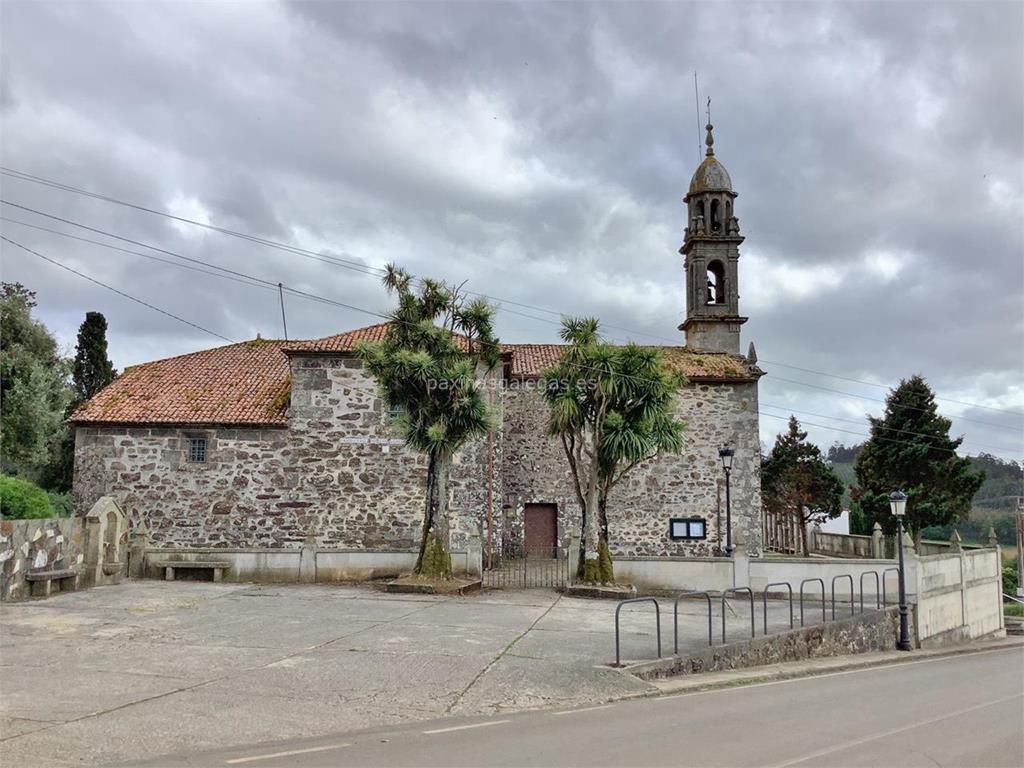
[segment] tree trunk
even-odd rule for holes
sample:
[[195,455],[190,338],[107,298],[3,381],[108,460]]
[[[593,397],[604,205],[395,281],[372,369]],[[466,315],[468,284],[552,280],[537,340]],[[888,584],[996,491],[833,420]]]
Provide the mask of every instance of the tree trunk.
[[796,518],[799,522],[801,546],[801,550],[804,557],[809,557],[808,541],[807,536],[807,524],[809,521],[804,520],[803,513],[797,513]]
[[418,575],[447,579],[451,577],[451,560],[450,555],[447,483],[451,463],[447,457],[431,455],[428,462],[426,496],[424,521],[420,547],[414,572]]
[[607,492],[599,493],[598,504],[598,554],[600,581],[605,584],[614,584],[613,566],[609,548],[609,529],[607,511]]

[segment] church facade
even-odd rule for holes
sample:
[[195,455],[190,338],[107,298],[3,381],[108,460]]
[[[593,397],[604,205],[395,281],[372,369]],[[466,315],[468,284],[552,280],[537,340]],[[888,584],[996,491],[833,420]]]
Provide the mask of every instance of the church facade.
[[[354,354],[356,343],[383,339],[383,324],[309,341],[254,340],[131,367],[72,416],[76,431],[74,490],[78,510],[88,509],[101,495],[113,495],[121,504],[135,533],[145,535],[151,552],[201,557],[211,552],[231,563],[227,578],[298,579],[302,558],[313,556],[316,580],[346,579],[389,574],[410,566],[418,543],[424,500],[426,461],[396,436],[377,388]],[[732,535],[757,550],[760,534],[758,369],[753,351],[741,356],[738,272],[740,237],[730,176],[716,158],[709,124],[707,156],[694,175],[685,199],[687,221],[681,252],[686,284],[686,345],[660,347],[665,360],[689,379],[677,399],[677,413],[687,424],[683,453],[659,457],[637,468],[613,493],[609,501],[610,548],[615,559],[704,558],[724,555],[726,510],[720,448],[729,444],[734,450],[731,486]],[[491,553],[529,552],[550,557],[562,557],[579,537],[579,510],[562,445],[546,435],[547,408],[538,385],[542,371],[559,359],[564,347],[550,344],[503,344],[501,364],[483,382],[501,426],[456,455],[449,487],[454,569],[476,571]]]

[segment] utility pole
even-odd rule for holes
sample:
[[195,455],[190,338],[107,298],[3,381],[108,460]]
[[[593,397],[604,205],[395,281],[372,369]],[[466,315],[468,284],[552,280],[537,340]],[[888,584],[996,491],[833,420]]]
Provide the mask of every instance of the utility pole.
[[287,342],[288,337],[283,291],[283,286],[281,282],[278,283],[281,314],[283,327],[284,338]]

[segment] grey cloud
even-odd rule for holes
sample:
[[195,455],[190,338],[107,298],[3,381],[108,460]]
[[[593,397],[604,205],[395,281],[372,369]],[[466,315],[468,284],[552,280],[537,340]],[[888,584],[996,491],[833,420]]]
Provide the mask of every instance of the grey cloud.
[[[160,209],[180,197],[196,200],[214,223],[376,265],[391,260],[515,301],[599,317],[645,341],[680,340],[682,199],[698,156],[691,73],[700,70],[702,94],[712,94],[717,151],[740,194],[737,210],[745,236],[740,287],[752,318],[745,330],[765,359],[888,382],[918,370],[949,395],[1024,406],[1009,390],[1024,377],[1024,220],[1023,9],[1007,3],[543,4],[454,3],[118,4],[42,2],[7,6],[2,39],[5,57],[0,93],[4,164]],[[380,312],[389,301],[374,279],[308,259],[30,184],[2,179],[3,196],[181,253]],[[9,236],[232,338],[280,334],[275,294],[4,224]],[[4,275],[39,287],[42,313],[69,341],[84,310],[107,312],[118,366],[216,343],[201,334],[5,249]],[[291,335],[317,336],[374,321],[374,316],[292,298],[287,300]],[[556,339],[556,317],[508,304],[499,315],[499,331],[512,341]],[[818,413],[846,414],[837,396],[769,379],[765,394]],[[841,285],[801,294],[778,284],[826,267],[844,275]],[[965,432],[979,442],[1019,444],[1021,435],[964,422]],[[884,396],[884,391],[766,366],[771,374]],[[869,254],[907,261],[888,283],[863,265]],[[811,435],[824,442],[855,436],[822,428]],[[1008,414],[984,413],[1003,424],[1020,423]],[[766,436],[785,422],[765,418]]]

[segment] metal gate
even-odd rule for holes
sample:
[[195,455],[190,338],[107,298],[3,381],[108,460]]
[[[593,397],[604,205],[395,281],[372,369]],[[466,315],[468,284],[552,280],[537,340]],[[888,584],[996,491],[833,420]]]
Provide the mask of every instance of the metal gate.
[[527,552],[520,546],[510,546],[506,544],[502,551],[485,554],[484,563],[483,586],[493,588],[558,588],[566,586],[569,582],[570,567],[568,553],[553,547],[545,551],[538,551],[534,548]]

